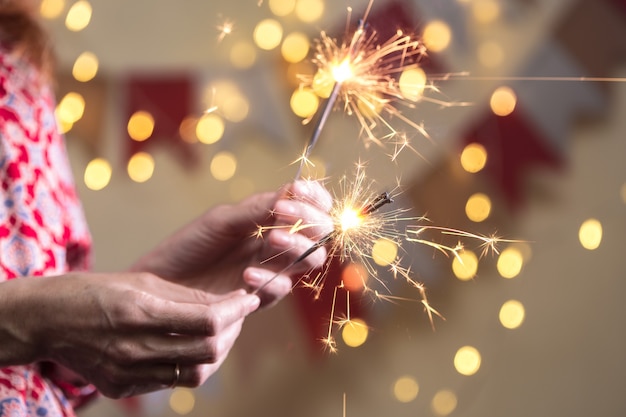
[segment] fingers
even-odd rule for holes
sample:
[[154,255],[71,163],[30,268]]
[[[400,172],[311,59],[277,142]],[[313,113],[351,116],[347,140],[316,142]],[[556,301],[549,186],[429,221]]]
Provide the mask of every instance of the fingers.
[[248,294],[241,290],[231,297],[208,305],[165,300],[149,296],[144,297],[143,304],[138,306],[149,319],[140,318],[141,322],[149,329],[160,332],[174,334],[198,335],[213,336],[254,311],[259,307],[260,301],[256,296]]
[[293,283],[289,276],[285,274],[279,274],[263,268],[250,267],[244,270],[243,277],[244,281],[254,291],[260,288],[262,289],[256,294],[260,297],[262,306],[267,307],[277,302],[286,296],[292,290]]

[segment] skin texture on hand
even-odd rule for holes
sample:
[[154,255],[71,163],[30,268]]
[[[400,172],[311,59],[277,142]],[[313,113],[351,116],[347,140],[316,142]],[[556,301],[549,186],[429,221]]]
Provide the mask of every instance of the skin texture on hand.
[[[332,223],[328,214],[332,204],[332,198],[326,189],[316,181],[297,181],[281,191],[254,195],[235,205],[222,205],[213,208],[169,238],[133,266],[132,270],[150,272],[172,281],[205,291],[217,300],[235,290],[243,288],[252,291],[262,285],[314,244],[316,240],[332,230]],[[275,279],[258,293],[264,307],[281,300],[292,288],[292,278],[322,265],[326,256],[326,251],[322,248]],[[300,220],[303,225],[296,234],[289,231],[290,227],[274,228],[263,238],[253,237],[259,226],[290,226]]]
[[169,387],[173,383],[175,366],[179,363],[181,372],[178,385],[192,387],[202,384],[222,363],[239,334],[244,317],[259,307],[259,298],[241,291],[235,292],[216,303],[202,291],[174,284],[147,273],[127,273],[123,274],[71,274],[66,276],[11,280],[0,285],[0,301],[8,301],[0,312],[1,322],[0,363],[13,365],[43,360],[50,360],[66,367],[93,384],[106,396],[116,398],[139,394]]
[[[14,279],[0,284],[0,366],[20,365],[43,361],[51,361],[71,371],[92,384],[105,396],[117,398],[140,394],[170,387],[174,381],[176,365],[180,367],[179,386],[197,387],[219,368],[239,335],[245,317],[259,307],[274,304],[290,291],[293,277],[322,265],[327,255],[323,247],[264,286],[263,285],[333,228],[328,213],[332,203],[331,195],[317,182],[299,181],[278,192],[257,194],[235,205],[223,205],[213,208],[169,238],[135,264],[130,272],[102,274],[73,273],[55,277]],[[262,238],[253,237],[258,227],[274,227]],[[290,226],[299,221],[302,226],[296,233],[290,232]],[[257,295],[247,294],[263,286]]]

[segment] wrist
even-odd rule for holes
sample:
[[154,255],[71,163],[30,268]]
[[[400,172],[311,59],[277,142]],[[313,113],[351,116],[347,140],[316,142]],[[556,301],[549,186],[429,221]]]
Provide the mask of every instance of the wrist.
[[44,323],[37,317],[38,311],[41,307],[35,300],[39,298],[36,294],[39,288],[39,281],[45,278],[28,278],[24,277],[0,283],[0,366],[26,365],[43,359],[44,353],[44,345],[39,338],[38,328]]

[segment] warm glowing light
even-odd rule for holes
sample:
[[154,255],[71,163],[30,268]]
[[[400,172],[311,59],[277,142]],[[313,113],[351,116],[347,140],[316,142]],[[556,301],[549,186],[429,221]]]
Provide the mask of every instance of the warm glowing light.
[[193,411],[195,404],[195,396],[192,390],[180,387],[173,390],[169,398],[169,403],[170,407],[176,414],[181,415],[186,415]]
[[297,90],[292,94],[290,102],[290,106],[293,112],[299,117],[306,118],[310,117],[315,114],[318,109],[319,105],[319,100],[317,96],[313,91],[309,89],[302,88]]
[[220,108],[224,117],[228,120],[232,122],[240,122],[247,118],[249,111],[250,106],[249,102],[245,96],[241,95],[236,95],[228,99],[222,104]]
[[309,23],[315,22],[321,18],[324,12],[324,2],[321,0],[297,0],[295,11],[296,15],[301,21]]
[[79,0],[71,6],[66,17],[65,24],[67,28],[71,31],[77,32],[82,30],[86,28],[89,24],[91,19],[92,13],[92,6],[88,1],[84,0]]
[[499,17],[501,12],[500,7],[497,0],[475,0],[472,4],[472,13],[476,21],[480,23],[486,24],[495,21]]
[[354,74],[353,71],[350,60],[346,58],[343,61],[332,67],[332,76],[335,82],[341,83],[353,77]]
[[73,124],[82,118],[85,108],[85,100],[81,94],[74,92],[69,92],[62,98],[57,106],[56,111],[57,118],[61,121],[69,124]]
[[257,51],[252,44],[246,41],[238,41],[231,48],[229,56],[231,64],[236,68],[241,69],[246,69],[252,67],[256,61],[257,55]]
[[485,67],[490,68],[494,68],[500,66],[504,60],[504,51],[501,45],[494,41],[485,41],[479,45],[478,54],[478,59],[481,64]]
[[199,119],[192,116],[188,116],[184,118],[179,127],[179,135],[185,142],[190,143],[194,143],[198,142],[198,138],[196,134],[196,129]]
[[96,55],[90,52],[83,52],[76,60],[73,66],[72,73],[73,76],[77,81],[84,82],[90,81],[92,79],[96,76],[98,69],[99,63]]
[[423,96],[426,85],[427,79],[426,75],[423,69],[417,67],[404,70],[401,75],[399,81],[399,87],[401,92],[408,100],[419,101]]
[[271,50],[277,47],[281,42],[283,34],[283,30],[282,26],[278,21],[271,19],[265,19],[257,24],[253,33],[253,39],[258,47],[264,50]]
[[343,232],[349,231],[351,229],[357,228],[361,225],[363,221],[363,217],[361,215],[359,211],[351,207],[347,207],[340,216],[340,227]]
[[364,344],[368,338],[369,330],[367,324],[362,320],[357,318],[349,320],[344,326],[342,330],[342,338],[345,344],[350,347],[358,347]]
[[593,250],[597,249],[600,245],[602,240],[603,231],[602,224],[596,219],[591,218],[587,220],[580,226],[579,233],[579,239],[581,244],[584,248],[589,250]]
[[522,253],[518,248],[514,247],[509,247],[501,252],[498,258],[497,265],[497,269],[501,276],[508,279],[516,277],[521,271],[523,264],[524,259]]
[[624,184],[623,184],[620,190],[620,194],[623,202],[626,204],[626,183]]
[[454,364],[455,368],[460,374],[468,376],[473,375],[478,371],[481,365],[481,356],[478,350],[471,346],[464,346],[459,349],[456,354],[454,358]]
[[149,112],[145,111],[136,111],[130,118],[127,125],[127,130],[129,135],[133,140],[140,141],[144,141],[151,137],[154,130],[155,122],[153,116]]
[[504,303],[500,309],[499,314],[499,319],[502,326],[508,329],[515,329],[521,326],[525,318],[525,309],[522,303],[516,300],[509,300]]
[[85,169],[84,176],[84,182],[87,187],[88,188],[95,191],[101,190],[109,184],[112,174],[112,168],[108,161],[102,158],[95,158],[88,163]]
[[310,45],[308,37],[304,34],[300,32],[294,32],[286,36],[281,47],[281,54],[286,61],[290,63],[297,63],[305,59],[309,53]]
[[478,266],[478,259],[475,253],[471,251],[467,250],[463,250],[455,256],[452,265],[452,269],[454,274],[458,279],[462,281],[466,281],[470,280],[474,278],[477,272]]
[[327,72],[320,69],[315,75],[312,82],[311,87],[316,94],[320,97],[324,98],[328,98],[332,91],[335,84],[335,80],[333,79],[332,75]]
[[423,34],[423,41],[427,49],[434,52],[440,52],[446,49],[449,45],[451,41],[452,35],[450,27],[444,22],[439,20],[435,20],[428,23],[425,28]]
[[127,165],[127,171],[129,176],[132,180],[136,182],[141,183],[148,181],[152,176],[154,172],[155,167],[155,163],[153,157],[149,154],[145,152],[138,152],[131,157]]
[[419,386],[417,381],[414,377],[410,376],[404,376],[397,379],[394,384],[393,388],[393,392],[394,396],[399,402],[406,403],[413,402],[411,401],[415,400],[419,392]]
[[463,169],[470,173],[476,173],[480,171],[485,167],[487,160],[487,152],[484,146],[478,143],[471,143],[466,146],[463,150],[460,159]]
[[361,291],[366,285],[368,281],[368,274],[367,270],[363,264],[350,262],[343,269],[341,277],[344,286],[347,290],[352,291]]
[[449,415],[456,409],[458,402],[456,394],[452,390],[442,389],[437,392],[434,396],[431,403],[431,408],[435,415],[444,417]]
[[213,158],[210,165],[210,171],[214,178],[220,181],[226,181],[232,178],[236,172],[237,166],[237,161],[235,157],[231,152],[223,151],[216,154]]
[[477,222],[481,222],[485,220],[489,217],[491,210],[492,205],[490,198],[486,195],[482,193],[476,193],[469,197],[465,207],[465,211],[468,218],[472,221]]
[[275,16],[282,17],[286,16],[293,12],[296,6],[296,0],[269,0],[268,5],[271,11]]
[[42,0],[40,7],[40,14],[43,18],[48,19],[54,19],[60,16],[65,6],[65,0]]
[[511,114],[514,110],[517,102],[517,97],[515,93],[511,88],[507,87],[500,87],[495,90],[491,97],[490,102],[490,106],[494,114],[501,116],[507,116]]
[[59,133],[64,134],[68,133],[73,127],[74,123],[72,122],[68,122],[60,119],[57,113],[57,126]]
[[374,244],[372,250],[372,258],[377,265],[383,266],[387,266],[395,262],[397,257],[398,251],[398,245],[394,242],[388,239],[378,239]]
[[225,129],[225,124],[223,120],[219,115],[213,113],[209,113],[203,115],[198,121],[195,128],[196,137],[201,143],[208,144],[213,144],[220,140],[223,136]]
[[380,115],[381,112],[384,108],[385,104],[385,100],[381,99],[379,95],[375,93],[367,92],[369,93],[363,93],[359,98],[357,102],[357,108],[362,116],[366,118],[371,120]]
[[307,164],[303,167],[302,174],[302,178],[315,179],[326,179],[327,175],[326,163],[318,158],[312,157]]

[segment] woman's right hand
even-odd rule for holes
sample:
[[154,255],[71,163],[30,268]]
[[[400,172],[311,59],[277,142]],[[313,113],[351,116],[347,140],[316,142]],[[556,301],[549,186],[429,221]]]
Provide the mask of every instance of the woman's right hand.
[[174,383],[176,365],[181,370],[177,385],[192,387],[202,384],[222,363],[240,332],[244,317],[259,307],[259,298],[242,290],[225,299],[215,300],[207,293],[172,283],[146,273],[94,274],[74,273],[62,276],[41,278],[16,279],[0,283],[0,366],[25,364],[37,361],[49,360],[68,368],[96,386],[103,395],[114,398],[126,397],[169,387]]

